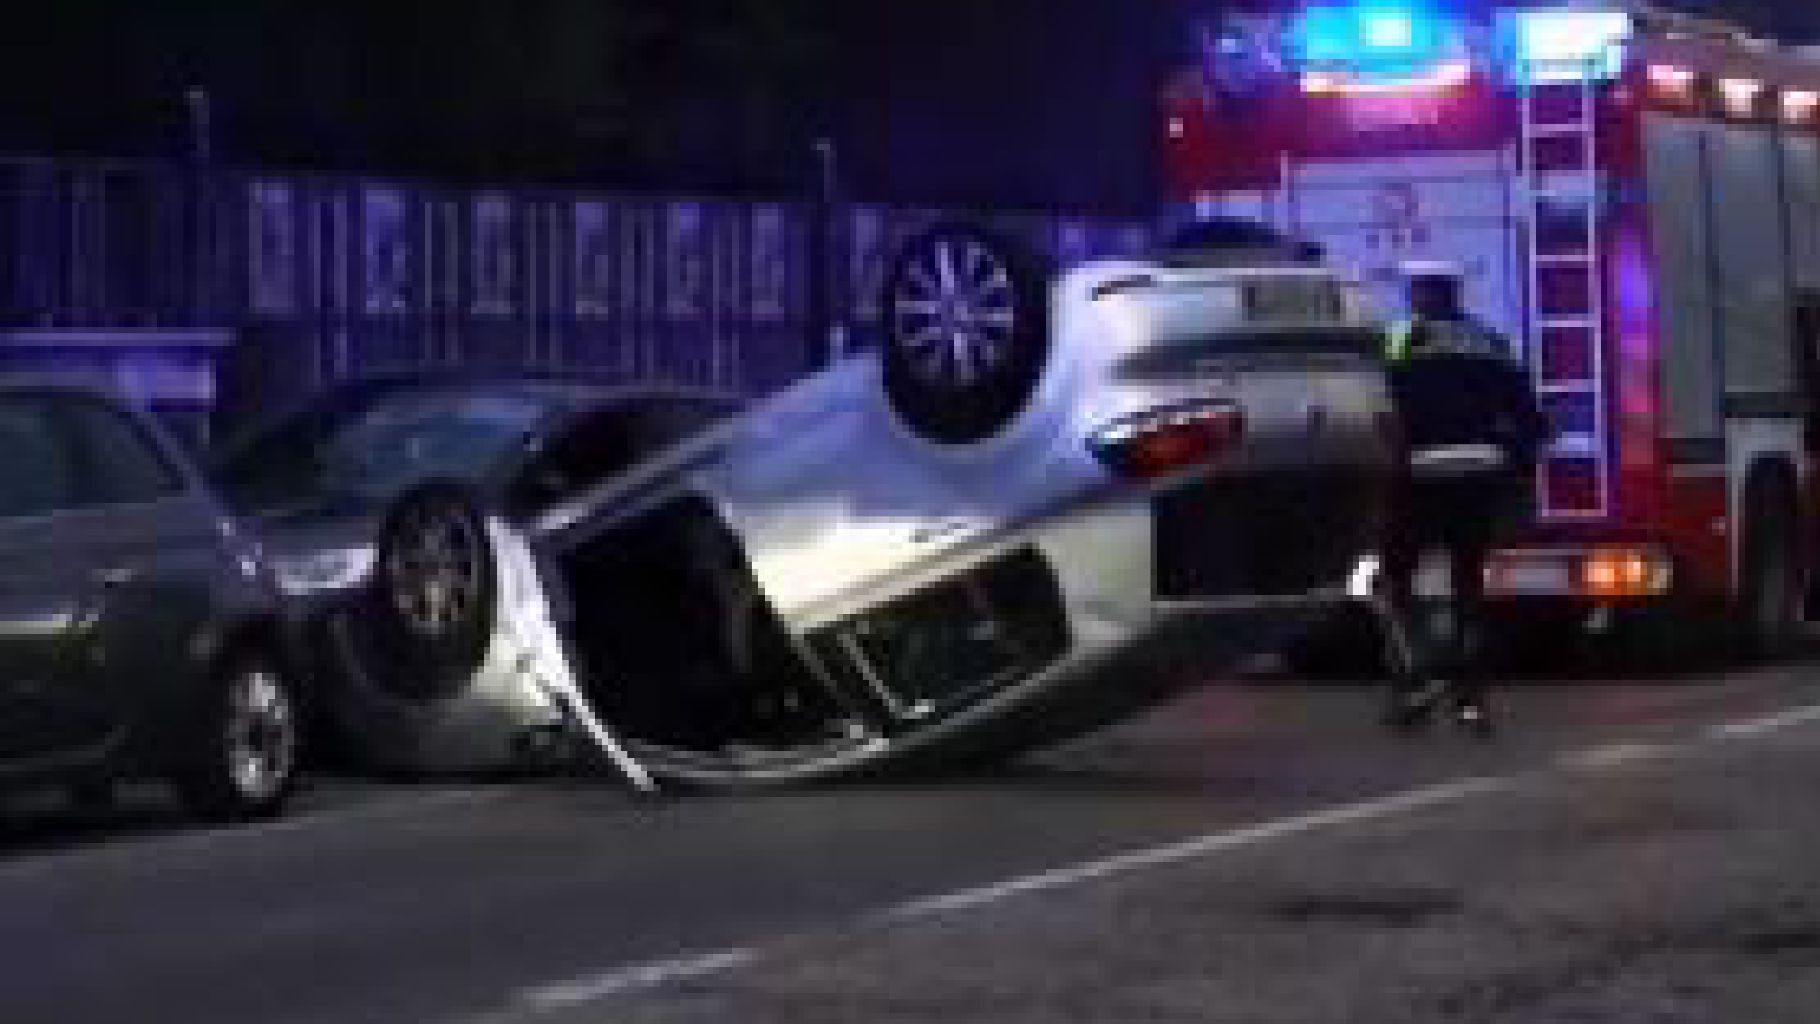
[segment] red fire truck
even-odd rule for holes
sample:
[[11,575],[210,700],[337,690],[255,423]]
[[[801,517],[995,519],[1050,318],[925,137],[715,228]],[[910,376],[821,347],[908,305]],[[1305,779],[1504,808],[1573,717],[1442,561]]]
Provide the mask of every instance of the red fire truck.
[[1538,516],[1488,568],[1488,592],[1508,607],[1569,609],[1575,622],[1677,622],[1671,633],[1686,636],[1684,611],[1709,610],[1755,653],[1775,653],[1794,637],[1808,602],[1816,523],[1808,486],[1820,437],[1820,56],[1714,22],[1627,4],[1553,6],[1456,18],[1398,0],[1368,0],[1366,7],[1311,8],[1292,15],[1235,17],[1200,29],[1200,60],[1173,80],[1164,101],[1166,159],[1174,201],[1195,214],[1255,217],[1320,244],[1332,259],[1379,283],[1394,316],[1398,266],[1409,260],[1445,260],[1464,271],[1474,312],[1521,347],[1559,434],[1540,471]]

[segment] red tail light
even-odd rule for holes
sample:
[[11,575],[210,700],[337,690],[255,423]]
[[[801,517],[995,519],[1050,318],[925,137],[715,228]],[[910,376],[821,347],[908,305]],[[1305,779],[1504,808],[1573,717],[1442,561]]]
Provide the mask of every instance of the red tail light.
[[1237,447],[1244,435],[1244,417],[1239,407],[1229,402],[1197,402],[1153,409],[1116,420],[1094,432],[1087,443],[1095,457],[1119,474],[1138,479],[1153,479],[1214,461]]

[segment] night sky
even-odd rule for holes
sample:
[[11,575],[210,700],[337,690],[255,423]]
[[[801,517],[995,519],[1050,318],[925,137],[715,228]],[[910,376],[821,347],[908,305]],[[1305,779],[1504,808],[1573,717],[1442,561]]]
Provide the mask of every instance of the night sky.
[[[1184,46],[1186,15],[1218,6],[1205,0],[933,0],[899,4],[791,0],[57,0],[0,40],[0,149],[135,156],[181,153],[185,88],[201,83],[213,94],[219,151],[230,161],[468,179],[579,181],[631,188],[789,195],[811,187],[810,140],[824,131],[841,142],[848,185],[857,195],[902,201],[1142,210],[1154,192],[1152,100],[1164,72]],[[1768,29],[1820,36],[1820,5],[1790,0],[1686,0],[1685,8],[1721,6]]]

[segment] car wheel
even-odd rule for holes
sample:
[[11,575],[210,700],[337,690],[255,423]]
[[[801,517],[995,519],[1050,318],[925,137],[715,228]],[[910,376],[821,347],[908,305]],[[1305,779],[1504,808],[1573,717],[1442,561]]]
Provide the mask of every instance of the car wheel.
[[884,333],[881,360],[882,383],[893,412],[915,434],[933,442],[956,445],[979,443],[1005,430],[1035,397],[1051,354],[1047,289],[1049,274],[1040,261],[1012,241],[971,225],[949,224],[933,228],[907,241],[892,265],[883,294]]
[[382,681],[397,696],[416,701],[434,700],[457,693],[481,667],[487,655],[499,609],[496,556],[488,531],[488,519],[482,500],[468,488],[452,482],[430,482],[411,491],[396,501],[381,527],[377,543],[375,583],[368,591],[365,627],[378,648],[374,653],[396,669],[382,674]]
[[183,800],[198,816],[211,821],[239,821],[267,817],[280,811],[296,787],[300,770],[304,724],[297,690],[287,675],[262,658],[246,657],[231,663],[212,688],[183,759],[171,778]]

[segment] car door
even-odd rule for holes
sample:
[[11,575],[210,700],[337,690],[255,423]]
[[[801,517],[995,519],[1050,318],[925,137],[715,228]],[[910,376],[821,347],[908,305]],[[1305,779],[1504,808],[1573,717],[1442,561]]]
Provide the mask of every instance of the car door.
[[66,649],[68,689],[62,704],[70,714],[98,725],[104,732],[134,725],[140,711],[183,682],[177,677],[192,666],[188,654],[211,613],[211,588],[229,558],[223,518],[192,475],[182,471],[174,450],[157,436],[146,421],[95,395],[71,392],[57,402],[58,419],[71,438],[79,469],[79,510],[70,516],[62,558],[80,578],[75,618]]
[[69,640],[80,627],[80,607],[87,582],[80,554],[81,523],[80,464],[73,441],[47,394],[0,390],[0,521],[0,767],[18,768],[76,751],[105,735],[107,724],[68,702]]

